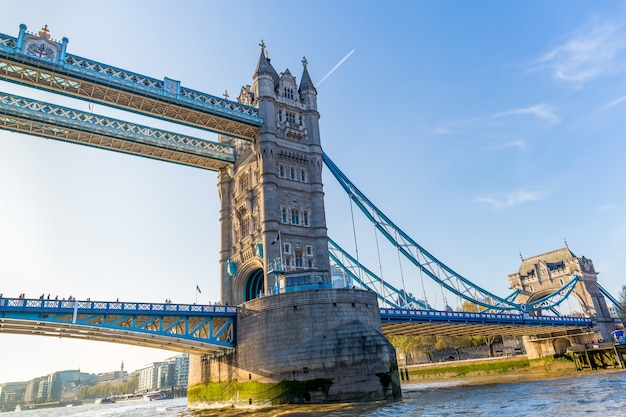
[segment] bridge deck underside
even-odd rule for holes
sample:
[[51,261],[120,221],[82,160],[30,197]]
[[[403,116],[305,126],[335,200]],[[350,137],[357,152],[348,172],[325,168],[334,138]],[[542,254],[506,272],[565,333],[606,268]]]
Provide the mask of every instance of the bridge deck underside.
[[170,149],[158,146],[107,136],[94,131],[87,131],[65,126],[60,127],[56,123],[35,121],[25,117],[12,115],[5,116],[0,112],[0,129],[68,142],[140,156],[215,171],[231,165],[232,161],[226,161],[178,150]]
[[201,355],[221,352],[226,349],[206,342],[153,334],[140,333],[130,330],[83,326],[78,326],[66,323],[36,322],[28,320],[21,320],[0,318],[0,333],[34,336],[45,336],[83,340],[118,343],[130,345],[154,348]]
[[587,327],[577,327],[561,325],[545,326],[518,326],[507,324],[487,323],[483,324],[479,323],[463,323],[459,322],[451,323],[444,323],[440,322],[426,323],[406,322],[402,323],[394,322],[388,322],[382,321],[382,328],[384,336],[496,336],[534,336],[548,334],[579,334],[587,331]]
[[171,350],[187,353],[200,354],[207,354],[226,351],[235,347],[235,334],[236,308],[225,306],[123,302],[28,299],[0,298],[0,333],[60,337],[117,343]]
[[84,79],[51,65],[47,69],[45,63],[33,61],[31,65],[28,58],[23,58],[23,62],[10,59],[6,56],[0,56],[0,79],[17,83],[65,95],[98,103],[133,112],[215,132],[247,140],[254,140],[258,134],[258,126],[253,126],[248,123],[233,120],[224,114],[211,114],[205,110],[198,110],[190,107],[179,105],[173,100],[166,101],[164,98],[154,97],[140,91],[127,91],[118,85],[108,86],[104,81],[100,83]]

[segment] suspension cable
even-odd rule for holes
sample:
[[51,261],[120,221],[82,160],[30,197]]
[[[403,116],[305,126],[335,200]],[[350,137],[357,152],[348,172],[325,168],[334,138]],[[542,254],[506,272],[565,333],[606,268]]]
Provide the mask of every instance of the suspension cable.
[[378,235],[375,222],[371,224],[375,227],[374,228],[375,240],[376,244],[380,275],[381,282],[380,283],[381,293],[384,297],[385,292],[384,281],[384,277],[382,268],[382,264],[380,255],[380,251],[378,239]]
[[[360,264],[358,245],[356,233],[356,229],[355,224],[353,206],[353,199],[348,196],[350,203],[351,216],[353,232],[353,236],[354,240],[356,257],[357,262]],[[361,281],[362,279],[362,273],[361,268],[358,268],[359,278]]]
[[[396,247],[398,258],[400,273],[402,282],[402,286],[404,302],[406,305],[407,299],[407,292],[404,278],[402,265],[401,260],[401,255],[400,251],[398,247]],[[397,231],[395,232],[396,236],[396,240],[397,238]]]

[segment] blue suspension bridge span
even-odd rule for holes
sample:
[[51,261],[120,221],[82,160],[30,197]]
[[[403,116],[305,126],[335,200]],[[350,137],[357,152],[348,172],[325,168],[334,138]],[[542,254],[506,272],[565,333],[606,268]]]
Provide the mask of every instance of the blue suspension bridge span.
[[[219,134],[220,140],[215,142],[11,94],[0,92],[0,129],[139,156],[212,171],[222,172],[238,162],[236,141],[253,146],[260,140],[265,124],[276,123],[263,114],[264,105],[253,106],[254,100],[231,101],[187,88],[170,78],[156,79],[67,53],[68,39],[53,40],[46,26],[39,33],[29,33],[22,24],[17,38],[0,33],[0,80],[79,99]],[[358,289],[374,294],[378,302],[382,330],[385,335],[492,335],[583,334],[592,332],[593,318],[559,315],[559,308],[581,283],[581,276],[573,274],[556,288],[520,303],[518,289],[506,296],[499,296],[475,284],[435,257],[398,227],[359,190],[327,155],[319,150],[320,161],[337,180],[352,202],[375,228],[418,273],[455,297],[479,308],[477,312],[437,310],[423,298],[414,297],[409,287],[382,278],[326,236],[328,257]],[[203,355],[229,352],[238,348],[237,329],[238,316],[252,314],[241,306],[195,305],[116,301],[61,300],[0,298],[0,332],[65,337],[149,346]],[[267,296],[285,291],[288,287],[270,286],[263,276],[284,273],[291,266],[285,266],[281,256],[274,265],[266,265],[266,274],[255,275],[241,286],[245,302],[254,299],[259,292]],[[307,117],[317,112],[292,113],[289,109],[278,117],[277,127],[283,126],[291,135],[303,141],[305,126],[310,133],[316,130]],[[262,50],[257,71],[259,81],[263,77],[276,85],[281,80],[269,63],[262,44]],[[299,91],[305,102],[314,91],[303,59],[304,73]],[[321,277],[318,285],[307,280],[309,289],[327,289],[331,283]],[[294,89],[286,80],[282,92],[293,102]],[[229,273],[237,274],[235,262],[225,262]],[[289,158],[307,160],[296,153],[284,153]],[[263,244],[256,244],[257,255],[263,258]],[[277,230],[269,229],[263,233],[274,236]],[[248,215],[246,209],[240,209],[242,218]],[[248,177],[240,182],[248,186]]]

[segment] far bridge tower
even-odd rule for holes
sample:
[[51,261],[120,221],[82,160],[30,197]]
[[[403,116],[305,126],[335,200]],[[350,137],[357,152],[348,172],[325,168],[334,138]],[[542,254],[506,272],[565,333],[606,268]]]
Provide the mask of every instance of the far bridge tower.
[[[527,258],[523,258],[518,272],[509,275],[510,288],[521,290],[516,299],[518,303],[527,304],[541,299],[557,290],[577,275],[579,280],[574,289],[572,294],[578,301],[582,310],[581,313],[586,317],[592,318],[595,322],[594,334],[588,335],[582,340],[575,340],[579,343],[601,340],[612,340],[611,332],[622,325],[618,323],[611,316],[604,296],[599,289],[597,275],[592,260],[585,257],[577,257],[567,245],[563,248]],[[555,342],[555,353],[562,353],[567,347],[567,342],[563,338],[560,343]]]

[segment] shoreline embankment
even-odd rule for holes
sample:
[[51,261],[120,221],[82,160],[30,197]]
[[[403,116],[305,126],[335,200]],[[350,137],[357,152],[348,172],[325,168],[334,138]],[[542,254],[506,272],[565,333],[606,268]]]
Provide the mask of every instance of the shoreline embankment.
[[444,385],[476,385],[496,383],[513,383],[537,380],[547,380],[589,375],[601,372],[614,372],[623,371],[624,369],[611,367],[593,370],[589,369],[577,370],[573,361],[564,357],[558,358],[548,357],[536,359],[529,359],[524,355],[515,356],[440,362],[407,366],[399,368],[402,387],[411,384],[446,382]]

